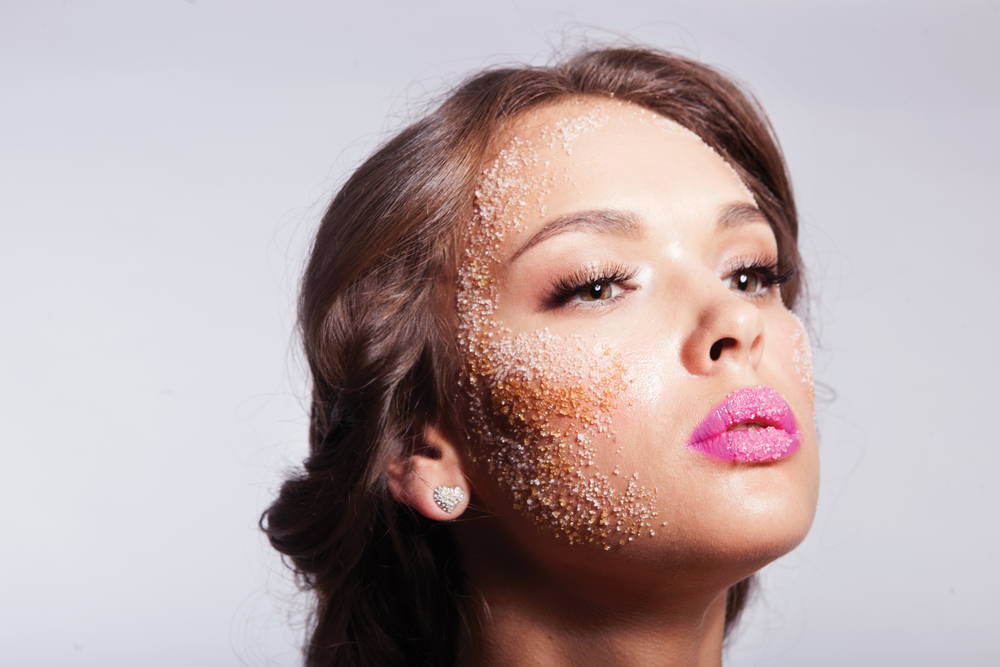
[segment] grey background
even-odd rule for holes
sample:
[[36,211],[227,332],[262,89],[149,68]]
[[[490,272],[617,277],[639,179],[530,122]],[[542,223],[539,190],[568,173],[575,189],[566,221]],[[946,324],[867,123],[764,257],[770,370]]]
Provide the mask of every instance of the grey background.
[[997,302],[997,158],[1000,97],[996,2],[581,2],[295,3],[198,0],[193,2],[3,2],[0,12],[0,294],[3,547],[0,551],[0,659],[5,664],[296,665],[303,604],[255,524],[286,470],[306,452],[307,380],[292,330],[294,294],[305,251],[325,204],[349,170],[433,96],[482,66],[521,61],[544,64],[555,52],[623,37],[679,51],[721,67],[749,85],[766,107],[786,151],[801,210],[802,244],[811,280],[822,455],[822,494],[813,530],[800,548],[763,570],[763,588],[727,656],[727,665],[997,665],[998,449],[995,421]]

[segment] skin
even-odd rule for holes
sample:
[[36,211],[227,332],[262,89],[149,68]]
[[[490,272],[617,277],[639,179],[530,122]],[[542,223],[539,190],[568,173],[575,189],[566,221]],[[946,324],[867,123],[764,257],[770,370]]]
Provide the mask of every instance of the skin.
[[[778,257],[775,236],[763,217],[720,230],[716,223],[731,203],[756,203],[731,167],[695,135],[634,105],[606,99],[572,98],[532,110],[514,121],[497,145],[524,157],[505,175],[485,175],[480,199],[491,198],[489,222],[502,232],[488,258],[475,242],[463,266],[477,265],[484,287],[457,290],[483,297],[489,306],[476,311],[459,298],[460,337],[491,341],[469,352],[468,367],[483,373],[475,385],[466,384],[471,429],[467,441],[458,440],[429,424],[424,435],[440,457],[417,455],[390,470],[389,486],[395,497],[435,520],[455,520],[469,507],[468,499],[448,514],[432,502],[434,486],[460,486],[476,504],[454,527],[470,580],[493,614],[483,636],[469,649],[469,664],[539,665],[630,664],[720,665],[726,589],[799,545],[812,525],[818,491],[818,466],[807,339],[798,319],[781,301],[779,287],[741,292],[730,274],[739,257]],[[776,389],[791,406],[800,430],[800,449],[778,462],[746,464],[716,460],[686,447],[689,435],[714,405],[735,389],[758,384]],[[552,218],[592,208],[625,210],[641,224],[639,234],[615,234],[586,227],[551,236],[514,258],[515,252]],[[603,299],[585,287],[559,307],[549,307],[551,283],[585,266],[611,262],[635,271],[632,280],[602,286]],[[558,519],[525,503],[526,488],[515,482],[524,469],[568,501]],[[524,439],[528,451],[512,466],[503,454],[508,436]],[[595,528],[588,513],[607,511],[610,526]],[[587,461],[579,475],[565,473],[584,449]],[[507,381],[527,365],[534,374],[520,383]],[[518,186],[489,190],[489,179]],[[578,386],[580,368],[591,368],[589,380]],[[721,356],[713,360],[708,351],[723,340]],[[501,341],[519,352],[504,355]],[[545,385],[545,397],[529,389]]]

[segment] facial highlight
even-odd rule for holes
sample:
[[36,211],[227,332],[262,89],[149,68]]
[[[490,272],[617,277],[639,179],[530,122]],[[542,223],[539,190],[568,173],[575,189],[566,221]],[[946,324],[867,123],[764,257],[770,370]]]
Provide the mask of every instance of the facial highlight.
[[[653,330],[615,331],[614,312],[632,307],[626,298],[643,288],[652,293],[653,268],[593,256],[566,276],[533,282],[523,277],[533,270],[540,277],[550,264],[529,256],[544,246],[562,248],[565,258],[599,245],[598,234],[639,235],[638,216],[618,214],[633,202],[644,213],[642,202],[615,201],[607,196],[591,202],[591,178],[601,180],[601,147],[614,145],[614,136],[625,131],[664,133],[690,147],[697,141],[699,158],[714,170],[704,192],[692,191],[694,198],[714,195],[708,187],[722,179],[728,186],[725,201],[737,199],[751,209],[756,201],[731,166],[691,131],[664,117],[631,104],[570,97],[555,109],[515,124],[494,157],[481,172],[475,192],[474,215],[468,226],[457,286],[458,340],[465,364],[459,386],[468,409],[471,461],[483,468],[517,515],[567,544],[590,544],[609,551],[643,538],[653,538],[674,520],[663,514],[662,484],[670,479],[637,460],[634,439],[643,431],[630,421],[647,409],[660,381],[675,382],[683,369],[665,366],[649,347]],[[808,343],[798,325],[791,334],[798,376],[806,378]],[[691,245],[663,243],[664,256],[690,262]],[[665,343],[661,353],[681,359],[678,340]],[[674,426],[680,440],[701,415]],[[546,232],[542,222],[558,218],[558,224]],[[587,215],[565,215],[583,209]]]

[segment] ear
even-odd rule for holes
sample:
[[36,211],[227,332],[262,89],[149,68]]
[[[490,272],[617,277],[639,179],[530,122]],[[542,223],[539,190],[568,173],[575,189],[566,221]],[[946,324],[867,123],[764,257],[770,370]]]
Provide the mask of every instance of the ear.
[[423,429],[424,446],[404,460],[393,461],[387,469],[387,484],[392,495],[399,502],[409,505],[425,517],[435,520],[449,520],[458,517],[467,507],[471,493],[471,487],[464,473],[459,452],[455,444],[434,425],[428,424]]

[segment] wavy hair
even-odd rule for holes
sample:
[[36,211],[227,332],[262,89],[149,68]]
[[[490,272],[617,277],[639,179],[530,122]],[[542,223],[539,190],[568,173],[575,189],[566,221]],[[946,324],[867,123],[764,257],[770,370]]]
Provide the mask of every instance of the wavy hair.
[[[462,642],[472,638],[484,616],[484,602],[469,588],[448,523],[429,520],[391,498],[386,485],[387,465],[420,449],[422,425],[433,422],[450,435],[463,432],[455,392],[460,358],[455,342],[453,289],[463,227],[472,217],[473,185],[495,137],[514,118],[539,105],[573,95],[606,96],[640,105],[686,126],[721,154],[744,179],[777,236],[780,270],[799,269],[796,208],[779,143],[760,104],[734,80],[703,63],[651,48],[604,48],[583,51],[555,65],[493,68],[465,79],[434,110],[387,141],[353,173],[333,199],[320,224],[301,283],[297,324],[313,379],[308,454],[302,466],[284,480],[277,497],[261,515],[258,525],[294,572],[299,589],[314,594],[303,651],[306,665],[455,665]],[[727,639],[746,604],[754,579],[751,575],[728,589],[725,622]],[[780,291],[789,309],[798,301],[801,270]]]

